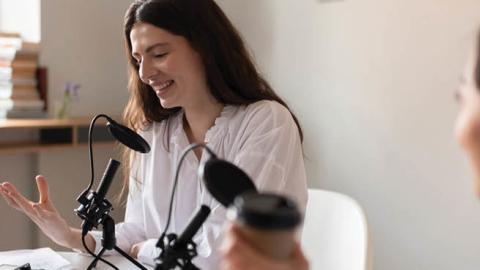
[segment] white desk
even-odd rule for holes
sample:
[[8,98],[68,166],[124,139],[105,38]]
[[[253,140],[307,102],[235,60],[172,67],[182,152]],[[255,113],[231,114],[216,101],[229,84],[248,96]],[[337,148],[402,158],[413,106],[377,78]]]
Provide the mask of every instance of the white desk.
[[[93,257],[72,252],[58,252],[61,256],[68,260],[72,265],[73,269],[82,270],[86,269],[93,259]],[[111,263],[115,265],[119,269],[124,270],[134,270],[139,269],[126,259],[120,256],[105,256],[107,257],[102,257]],[[114,268],[112,268],[99,260],[95,269],[102,270],[110,270]],[[146,267],[149,269],[154,269],[150,267]]]

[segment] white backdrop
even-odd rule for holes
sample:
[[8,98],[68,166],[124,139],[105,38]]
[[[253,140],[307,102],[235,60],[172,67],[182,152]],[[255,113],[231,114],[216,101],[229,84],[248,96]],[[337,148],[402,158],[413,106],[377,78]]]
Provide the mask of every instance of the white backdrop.
[[452,127],[457,108],[452,97],[476,28],[480,21],[480,0],[356,0],[332,1],[304,0],[300,1],[282,0],[218,0],[238,27],[249,44],[259,65],[275,87],[293,108],[300,118],[306,135],[305,146],[310,186],[339,191],[356,198],[366,210],[373,236],[375,269],[389,270],[420,269],[477,269],[480,265],[480,204],[474,196],[469,172],[452,136]]

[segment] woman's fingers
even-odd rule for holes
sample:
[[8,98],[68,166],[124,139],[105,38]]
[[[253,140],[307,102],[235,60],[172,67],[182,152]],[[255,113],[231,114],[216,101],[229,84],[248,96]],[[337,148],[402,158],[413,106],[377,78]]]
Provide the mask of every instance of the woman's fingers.
[[1,185],[0,186],[0,191],[2,195],[3,199],[4,198],[8,205],[12,207],[17,210],[21,211],[21,209],[19,205],[17,204],[13,198],[11,198],[7,190],[3,189]]
[[23,212],[37,224],[41,224],[43,220],[49,219],[53,215],[59,215],[49,199],[48,186],[46,181],[43,176],[37,176],[36,179],[40,200],[39,198],[39,202],[35,203],[27,199],[23,196],[16,190],[15,186],[10,183],[6,182],[1,184],[2,194],[9,204],[17,210]]
[[36,177],[36,181],[39,194],[39,203],[41,204],[46,203],[49,199],[49,190],[47,182],[44,176],[40,175],[37,175]]
[[49,191],[49,189],[47,181],[44,176],[40,175],[39,174],[36,178],[37,186],[39,194],[39,201],[38,203],[46,210],[52,212],[57,212],[57,211],[50,198]]
[[48,186],[44,176],[37,176],[36,181],[39,193],[39,202],[33,202],[27,199],[16,190],[15,186],[8,182],[0,184],[0,192],[10,205],[27,215],[47,236],[57,243],[64,246],[70,246],[71,234],[71,229],[65,221],[54,208],[49,199]]
[[8,191],[8,195],[27,215],[31,216],[33,213],[32,205],[33,203],[20,194],[16,189],[15,186],[8,182],[4,182],[3,184],[2,182],[2,188]]
[[24,213],[33,221],[36,223],[38,222],[38,216],[35,214],[33,210],[30,212],[28,212],[18,204],[14,197],[5,189],[0,184],[1,193],[4,198],[7,202],[9,206],[10,206],[16,210]]

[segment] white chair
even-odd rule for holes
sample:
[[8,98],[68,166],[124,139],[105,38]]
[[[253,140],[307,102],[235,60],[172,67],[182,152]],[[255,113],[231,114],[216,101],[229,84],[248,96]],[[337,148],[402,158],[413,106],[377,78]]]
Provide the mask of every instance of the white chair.
[[334,192],[322,190],[309,189],[308,192],[309,197],[307,205],[301,242],[304,253],[309,261],[311,270],[364,270],[371,269],[370,263],[369,240],[366,218],[359,204],[351,198],[345,195]]

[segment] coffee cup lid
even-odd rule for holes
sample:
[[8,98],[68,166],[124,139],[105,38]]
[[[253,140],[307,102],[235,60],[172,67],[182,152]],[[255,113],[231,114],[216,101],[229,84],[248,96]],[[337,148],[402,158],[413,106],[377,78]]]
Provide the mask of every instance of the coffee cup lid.
[[295,203],[290,199],[278,194],[266,193],[247,192],[235,198],[232,208],[238,221],[258,229],[266,229],[270,230],[274,229],[279,230],[288,229],[292,229],[301,223],[301,216]]

